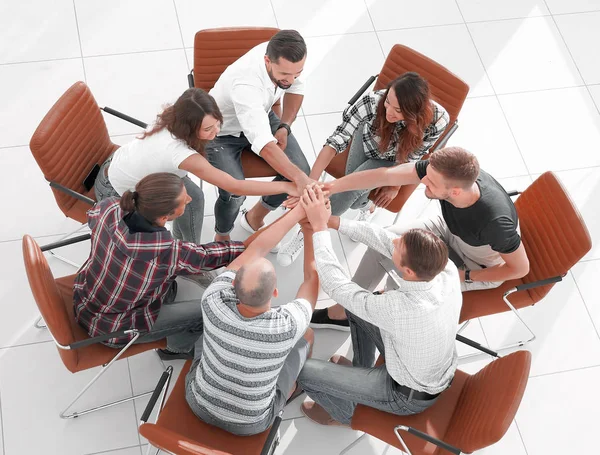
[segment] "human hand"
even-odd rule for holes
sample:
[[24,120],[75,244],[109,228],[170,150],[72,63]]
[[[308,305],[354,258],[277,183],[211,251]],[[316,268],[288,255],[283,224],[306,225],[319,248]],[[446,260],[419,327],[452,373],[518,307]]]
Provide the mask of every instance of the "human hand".
[[274,136],[277,141],[277,146],[281,148],[281,150],[285,150],[287,146],[288,136],[287,130],[284,128],[279,128],[274,134]]
[[302,196],[302,195],[307,187],[312,186],[316,184],[318,184],[318,182],[314,180],[307,175],[301,172],[298,176],[298,177],[294,179],[294,183],[296,186],[297,192],[299,193],[298,196]]
[[300,197],[294,196],[288,196],[288,198],[282,203],[282,207],[286,208],[287,209],[292,209],[296,207],[300,201]]
[[375,197],[372,202],[377,206],[382,208],[386,208],[396,197],[400,189],[400,186],[386,186],[375,189]]
[[458,269],[459,279],[460,282],[465,282],[465,270],[461,269]]
[[331,208],[330,201],[326,198],[321,189],[320,186],[308,186],[301,198],[301,205],[304,209],[312,227],[315,232],[322,231],[327,229],[327,223],[331,215]]

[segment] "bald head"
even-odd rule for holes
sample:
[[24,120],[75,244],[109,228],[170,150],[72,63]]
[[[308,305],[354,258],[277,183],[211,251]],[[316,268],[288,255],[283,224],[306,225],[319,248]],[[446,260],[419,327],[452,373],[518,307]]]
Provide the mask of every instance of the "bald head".
[[242,266],[237,272],[234,284],[236,295],[240,302],[251,307],[259,307],[265,305],[272,298],[276,285],[276,274],[273,266],[271,262],[264,258],[259,258],[253,262]]

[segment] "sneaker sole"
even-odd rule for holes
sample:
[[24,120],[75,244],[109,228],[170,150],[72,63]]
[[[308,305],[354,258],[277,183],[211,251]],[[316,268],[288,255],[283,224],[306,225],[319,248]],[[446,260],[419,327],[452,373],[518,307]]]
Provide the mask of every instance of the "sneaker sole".
[[[247,221],[246,214],[248,212],[242,212],[240,218],[240,225],[246,232],[250,234],[254,234],[256,231],[251,227]],[[280,247],[280,243],[277,244],[277,245],[270,250],[270,252],[275,254],[279,252]]]
[[331,329],[344,332],[350,332],[350,328],[348,327],[338,325],[334,324],[320,323],[314,323],[310,322],[309,326],[314,329]]

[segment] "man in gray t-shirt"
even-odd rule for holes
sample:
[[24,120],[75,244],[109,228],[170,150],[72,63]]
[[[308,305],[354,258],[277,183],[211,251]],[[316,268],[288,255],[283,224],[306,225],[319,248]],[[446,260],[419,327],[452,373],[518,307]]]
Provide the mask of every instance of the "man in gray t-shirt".
[[[314,336],[308,325],[317,300],[319,283],[315,265],[312,243],[305,251],[304,282],[293,301],[275,308],[271,308],[271,298],[278,296],[274,266],[263,257],[305,214],[300,206],[260,233],[241,255],[229,265],[226,271],[214,280],[204,293],[201,304],[205,333],[196,345],[194,362],[186,379],[186,399],[194,413],[204,421],[237,435],[253,435],[267,430],[295,390],[296,379],[311,351]],[[309,238],[313,235],[307,223],[303,228]]]

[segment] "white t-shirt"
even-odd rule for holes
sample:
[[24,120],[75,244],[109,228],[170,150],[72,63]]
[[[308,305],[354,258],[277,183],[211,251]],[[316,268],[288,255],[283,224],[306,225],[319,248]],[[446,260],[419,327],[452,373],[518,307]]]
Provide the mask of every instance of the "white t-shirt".
[[165,128],[159,132],[142,139],[137,138],[118,149],[114,154],[108,170],[108,179],[115,190],[121,195],[128,190],[134,191],[136,185],[141,179],[150,174],[160,172],[174,173],[180,177],[185,177],[188,172],[179,169],[179,165],[187,158],[197,152],[189,147],[185,142],[172,136],[168,130]]

